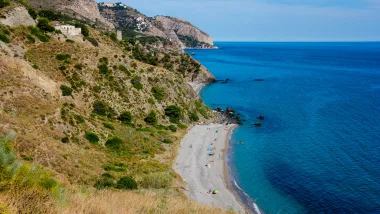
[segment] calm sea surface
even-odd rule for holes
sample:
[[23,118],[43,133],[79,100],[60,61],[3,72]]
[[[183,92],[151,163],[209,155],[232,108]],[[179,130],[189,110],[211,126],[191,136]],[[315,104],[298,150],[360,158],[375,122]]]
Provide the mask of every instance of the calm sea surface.
[[[218,80],[231,79],[227,84],[216,83],[206,86],[201,92],[201,96],[209,107],[218,108],[232,107],[246,119],[245,124],[235,130],[231,140],[232,153],[229,158],[233,174],[238,184],[257,204],[266,213],[380,213],[380,43],[217,43],[219,50],[188,50],[195,53],[194,57],[209,69]],[[251,126],[256,122],[259,115],[266,115],[261,127]],[[236,143],[244,140],[244,145]],[[264,81],[253,81],[261,78]]]

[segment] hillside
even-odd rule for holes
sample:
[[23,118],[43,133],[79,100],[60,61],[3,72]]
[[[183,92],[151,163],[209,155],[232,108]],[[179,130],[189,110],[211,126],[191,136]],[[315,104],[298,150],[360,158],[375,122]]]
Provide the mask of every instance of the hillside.
[[207,34],[188,22],[174,17],[162,16],[148,17],[135,9],[120,3],[111,4],[99,3],[100,14],[107,20],[115,25],[119,29],[123,31],[125,36],[133,37],[144,36],[151,36],[160,37],[165,39],[172,43],[174,47],[181,50],[185,48],[212,48],[214,47],[212,38]]
[[[0,211],[7,213],[175,213],[222,213],[218,209],[206,207],[187,200],[180,192],[182,180],[172,171],[172,163],[179,142],[189,126],[200,121],[212,121],[216,115],[205,105],[189,83],[205,83],[215,81],[214,77],[202,66],[188,55],[172,49],[161,51],[154,46],[150,40],[133,40],[117,41],[114,32],[101,32],[90,20],[59,14],[61,7],[51,7],[56,11],[33,9],[26,4],[10,3],[1,6],[1,24],[13,19],[12,26],[0,24],[0,132],[0,143]],[[71,24],[82,29],[82,35],[67,36],[52,27],[52,24]],[[30,15],[38,19],[35,23]],[[129,207],[130,202],[137,206]]]

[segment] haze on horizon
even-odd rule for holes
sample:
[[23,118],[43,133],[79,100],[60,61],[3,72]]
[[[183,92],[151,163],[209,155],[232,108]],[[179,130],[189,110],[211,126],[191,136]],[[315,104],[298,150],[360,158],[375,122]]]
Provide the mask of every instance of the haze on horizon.
[[162,15],[172,16],[185,19],[209,34],[216,41],[380,41],[380,0],[234,0],[122,0],[120,1],[132,7],[149,16]]

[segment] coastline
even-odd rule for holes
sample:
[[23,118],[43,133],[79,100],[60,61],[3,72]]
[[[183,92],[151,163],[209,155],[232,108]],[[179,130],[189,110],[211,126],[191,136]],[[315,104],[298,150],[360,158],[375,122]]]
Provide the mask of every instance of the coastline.
[[[197,125],[190,129],[189,131],[181,142],[178,155],[173,168],[183,179],[185,186],[185,193],[191,200],[229,210],[233,210],[238,213],[253,213],[247,209],[237,193],[233,188],[229,174],[229,169],[227,163],[226,156],[228,148],[230,135],[232,131],[238,125],[232,124],[228,125],[220,124],[210,124],[208,125]],[[220,190],[216,195],[209,191]],[[208,155],[212,153],[215,155]]]

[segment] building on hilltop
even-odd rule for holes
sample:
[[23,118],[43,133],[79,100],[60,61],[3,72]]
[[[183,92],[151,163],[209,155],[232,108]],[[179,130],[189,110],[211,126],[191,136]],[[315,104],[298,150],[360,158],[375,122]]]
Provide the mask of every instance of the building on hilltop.
[[54,25],[54,27],[56,30],[60,30],[64,35],[69,36],[77,36],[81,34],[81,28],[76,28],[75,26],[69,25]]

